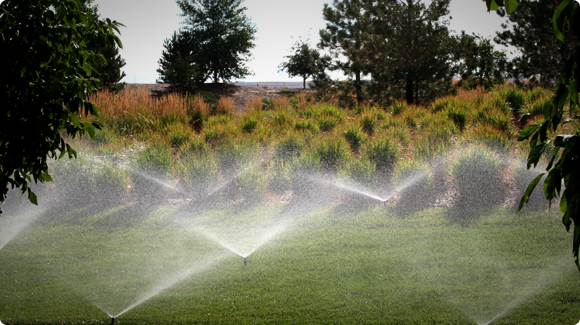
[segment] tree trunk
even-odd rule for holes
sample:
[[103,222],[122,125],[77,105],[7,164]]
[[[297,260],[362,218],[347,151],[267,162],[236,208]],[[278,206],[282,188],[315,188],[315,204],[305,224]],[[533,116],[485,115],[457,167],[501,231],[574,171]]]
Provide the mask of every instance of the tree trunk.
[[406,90],[406,100],[407,104],[414,104],[414,82],[412,78],[408,77],[407,79]]
[[307,88],[305,86],[306,77],[303,77],[303,89]]
[[355,88],[357,103],[360,104],[361,104],[362,100],[362,96],[361,77],[361,72],[359,71],[356,72],[355,81]]

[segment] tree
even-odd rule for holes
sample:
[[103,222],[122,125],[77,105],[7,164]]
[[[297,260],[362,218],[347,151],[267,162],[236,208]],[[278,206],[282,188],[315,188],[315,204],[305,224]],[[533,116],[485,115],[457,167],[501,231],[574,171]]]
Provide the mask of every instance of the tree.
[[[508,16],[512,29],[508,30],[508,24],[503,24],[504,31],[498,32],[494,42],[506,46],[510,45],[516,47],[522,55],[513,59],[515,65],[513,75],[518,80],[522,78],[529,79],[532,85],[538,84],[544,86],[550,87],[554,86],[566,61],[573,55],[575,50],[580,45],[580,41],[574,34],[569,34],[563,43],[555,37],[552,22],[553,14],[562,0],[521,0],[518,9]],[[497,12],[500,16],[505,17],[505,10],[501,7]]]
[[291,50],[294,54],[286,56],[284,57],[288,59],[288,62],[284,62],[279,65],[280,71],[285,70],[287,71],[290,77],[299,76],[303,77],[303,88],[305,89],[307,78],[314,75],[318,72],[319,65],[318,64],[321,58],[320,52],[316,49],[310,47],[307,40],[299,39],[293,46]]
[[9,188],[17,188],[27,193],[31,203],[37,203],[36,195],[29,189],[29,183],[51,181],[47,163],[48,158],[61,158],[66,154],[70,158],[75,157],[77,152],[61,137],[61,131],[71,137],[87,133],[93,137],[96,128],[100,128],[100,122],[79,122],[81,114],[99,116],[96,106],[85,100],[87,94],[98,87],[95,66],[105,58],[91,50],[87,44],[93,42],[122,44],[116,34],[122,24],[108,19],[100,20],[78,0],[39,0],[33,1],[5,0],[0,5],[0,58],[3,63],[0,67],[0,102],[3,108],[0,113],[0,203],[5,200]]
[[[96,77],[100,80],[100,89],[107,89],[116,92],[124,88],[125,84],[119,82],[127,75],[121,70],[126,64],[125,60],[119,55],[119,48],[115,42],[103,42],[98,40],[89,41],[88,47],[95,52],[101,55],[105,58],[106,62],[100,61],[93,66],[97,71]],[[82,0],[84,8],[89,11],[98,19],[100,18],[98,11],[98,5],[94,4],[94,0]]]
[[380,93],[389,93],[395,97],[404,97],[409,104],[416,103],[422,98],[429,99],[451,88],[452,77],[455,73],[452,63],[453,47],[453,42],[449,34],[446,17],[449,13],[450,0],[433,0],[427,7],[421,0],[385,0],[383,1],[373,1],[373,5],[369,8],[370,22],[373,31],[369,48],[369,61],[373,68],[372,74],[374,85],[385,85],[389,88],[380,89]]
[[500,51],[496,51],[490,41],[479,36],[475,35],[470,35],[463,33],[456,37],[457,43],[456,45],[457,49],[455,61],[459,62],[457,74],[462,77],[458,85],[467,89],[471,89],[482,86],[488,89],[494,86],[504,84],[509,70],[510,64],[505,53]]
[[[580,244],[580,167],[580,116],[578,110],[580,103],[577,80],[580,76],[580,47],[576,47],[574,53],[566,60],[554,89],[554,97],[544,113],[545,119],[543,123],[530,125],[523,129],[519,136],[518,141],[530,140],[530,151],[528,156],[527,167],[536,166],[544,153],[551,148],[550,144],[554,142],[550,161],[546,168],[546,172],[541,174],[531,182],[519,205],[519,211],[528,200],[534,189],[543,177],[546,177],[544,183],[544,194],[549,201],[560,196],[560,209],[563,214],[563,222],[567,230],[574,224],[573,245],[573,254],[577,265],[580,270],[578,255]],[[580,36],[580,6],[577,1],[569,0],[563,0],[555,10],[553,15],[552,24],[555,36],[560,42],[565,42],[567,38]],[[511,14],[518,8],[520,1],[516,0],[485,0],[489,11],[504,7],[507,13]],[[554,136],[559,131],[566,131],[572,134],[561,134]],[[564,186],[563,192],[561,186],[563,180]]]
[[362,86],[361,77],[368,72],[368,66],[366,62],[366,51],[365,46],[368,42],[370,27],[367,14],[372,2],[367,0],[333,0],[333,7],[325,4],[323,10],[323,18],[327,21],[326,28],[319,32],[321,40],[318,47],[322,49],[328,49],[336,60],[333,65],[332,70],[341,70],[344,74],[350,78],[355,77],[354,85],[357,101],[359,104],[362,100]]
[[119,55],[119,47],[115,44],[108,43],[99,47],[94,47],[95,53],[102,55],[105,59],[105,61],[100,61],[96,63],[95,68],[97,72],[96,76],[99,80],[99,90],[107,89],[114,92],[118,92],[124,88],[125,84],[120,82],[126,75],[121,69],[126,65],[125,60]]
[[191,43],[191,38],[186,31],[184,32],[174,32],[172,38],[165,40],[161,59],[158,61],[160,68],[156,70],[160,75],[157,83],[168,83],[176,90],[182,92],[194,90],[196,84],[201,83],[205,81],[203,75],[199,73],[199,68],[195,62],[195,56],[197,52],[193,50],[194,48]]
[[254,47],[254,43],[256,30],[255,26],[245,14],[246,7],[240,7],[242,0],[177,0],[177,4],[183,11],[182,15],[185,19],[184,23],[186,27],[182,30],[189,32],[185,35],[191,38],[190,44],[196,44],[199,48],[194,61],[199,68],[201,73],[205,76],[204,81],[211,78],[215,84],[221,80],[228,83],[235,78],[243,78],[251,73],[245,65],[250,57],[250,50]]

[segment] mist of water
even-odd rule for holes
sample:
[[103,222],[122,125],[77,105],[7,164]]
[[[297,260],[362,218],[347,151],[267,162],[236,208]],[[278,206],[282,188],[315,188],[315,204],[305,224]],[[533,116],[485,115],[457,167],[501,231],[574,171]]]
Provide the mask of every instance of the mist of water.
[[513,299],[507,303],[505,308],[504,308],[488,319],[482,319],[468,314],[468,316],[479,325],[486,325],[491,324],[519,306],[534,296],[542,291],[551,284],[562,278],[563,275],[571,271],[568,257],[562,257],[549,266],[542,269],[531,281],[527,281],[524,287],[520,288]]
[[104,311],[110,318],[116,318],[124,314],[170,288],[209,268],[221,260],[226,255],[217,255],[203,262],[179,272],[168,278],[163,279],[151,288],[147,293],[140,297],[132,304],[117,314],[116,315],[112,315],[97,305],[97,307]]
[[16,237],[24,230],[32,224],[42,214],[43,210],[38,208],[31,208],[24,212],[17,213],[16,215],[8,215],[10,212],[5,211],[0,219],[0,249],[1,249]]

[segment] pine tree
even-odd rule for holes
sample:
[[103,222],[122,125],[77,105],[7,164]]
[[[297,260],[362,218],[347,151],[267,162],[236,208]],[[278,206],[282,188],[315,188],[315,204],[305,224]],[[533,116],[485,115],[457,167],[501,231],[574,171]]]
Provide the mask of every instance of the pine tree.
[[350,78],[354,77],[354,87],[358,103],[362,102],[362,84],[361,77],[365,74],[369,72],[365,46],[368,42],[370,29],[369,20],[367,14],[373,1],[365,0],[334,0],[332,7],[327,4],[324,5],[323,12],[323,17],[327,21],[326,28],[319,32],[321,40],[318,46],[322,49],[326,49],[331,52],[335,59],[332,69],[341,71]]
[[370,9],[371,24],[373,28],[372,39],[369,44],[369,62],[373,65],[372,77],[378,94],[389,94],[395,98],[404,97],[409,104],[416,103],[422,99],[430,99],[445,92],[450,90],[453,76],[455,72],[453,68],[453,41],[450,36],[445,18],[449,12],[450,0],[434,0],[427,6],[419,0],[387,0],[374,2]]
[[[523,54],[513,60],[515,67],[513,75],[516,79],[529,78],[532,84],[537,84],[550,87],[554,86],[566,61],[572,56],[580,45],[580,40],[573,34],[567,35],[565,42],[560,42],[554,35],[554,30],[552,20],[555,10],[562,1],[556,0],[521,0],[517,10],[508,17],[512,30],[508,30],[508,24],[503,24],[504,31],[498,32],[494,40],[497,44],[514,46]],[[503,8],[497,11],[500,16],[505,17],[505,11]]]
[[[94,39],[88,41],[88,47],[98,54],[102,55],[107,62],[100,61],[95,67],[98,73],[96,77],[100,80],[100,89],[107,89],[116,92],[122,89],[125,84],[119,82],[127,75],[121,70],[126,64],[126,63],[119,53],[119,48],[115,42],[104,42]],[[98,5],[94,4],[94,0],[84,0],[83,5],[87,11],[91,12],[98,18],[100,17],[98,13]]]
[[197,83],[201,83],[206,80],[200,72],[195,62],[195,53],[191,38],[187,32],[174,32],[172,38],[164,40],[164,49],[162,56],[158,62],[160,67],[157,71],[160,76],[157,82],[170,84],[175,90],[181,92],[192,91]]

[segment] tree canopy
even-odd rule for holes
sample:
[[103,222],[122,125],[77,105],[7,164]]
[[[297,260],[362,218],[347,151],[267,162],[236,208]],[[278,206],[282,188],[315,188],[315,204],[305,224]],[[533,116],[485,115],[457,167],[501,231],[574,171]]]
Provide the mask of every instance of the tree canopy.
[[358,103],[362,102],[362,90],[361,77],[368,72],[367,58],[364,46],[368,43],[370,28],[368,17],[369,8],[372,3],[366,0],[333,0],[333,5],[324,4],[323,13],[323,18],[327,21],[325,29],[320,30],[320,42],[318,46],[322,49],[327,49],[336,60],[331,66],[331,70],[339,70],[350,78],[355,77],[354,85]]
[[[97,72],[96,77],[100,80],[99,88],[111,90],[116,92],[124,88],[124,83],[119,82],[127,75],[121,70],[126,64],[126,63],[119,53],[119,46],[114,42],[103,42],[98,40],[94,40],[88,43],[88,47],[105,58],[105,61],[100,61],[96,63],[95,68]],[[93,14],[97,19],[101,18],[98,12],[98,5],[94,4],[94,0],[84,0],[83,6]]]
[[284,57],[289,60],[279,64],[279,69],[287,71],[290,77],[299,76],[303,77],[303,88],[306,88],[306,79],[318,73],[319,67],[318,63],[321,58],[320,52],[316,49],[310,47],[308,40],[299,39],[290,50],[294,53]]
[[0,101],[4,109],[0,110],[0,202],[4,200],[9,189],[16,188],[27,193],[31,202],[36,203],[36,196],[28,187],[31,182],[42,182],[51,180],[46,159],[65,156],[74,157],[77,152],[61,137],[61,131],[70,137],[87,133],[92,136],[101,123],[79,121],[81,114],[99,116],[96,106],[86,100],[87,94],[97,89],[99,81],[96,77],[96,66],[105,60],[103,56],[94,52],[88,44],[122,44],[116,34],[122,24],[108,19],[101,20],[79,0],[41,0],[33,1],[5,0],[0,5],[0,58],[3,63],[0,67]]
[[[183,12],[182,15],[185,19],[182,32],[183,36],[190,39],[184,44],[189,44],[191,52],[196,51],[192,61],[197,67],[199,79],[204,81],[211,78],[215,84],[221,81],[230,82],[235,78],[243,78],[251,73],[245,63],[250,59],[250,51],[254,46],[256,27],[245,14],[246,7],[241,7],[242,0],[177,0],[177,4]],[[187,57],[185,53],[181,53],[182,57]]]
[[[521,0],[517,10],[509,16],[509,24],[502,24],[504,30],[498,33],[494,40],[497,44],[514,46],[521,52],[521,56],[517,57],[513,60],[514,68],[512,74],[517,80],[528,79],[531,84],[553,87],[556,83],[564,64],[574,53],[580,42],[574,34],[569,33],[563,42],[554,37],[554,31],[552,21],[553,15],[562,0],[543,0],[537,1]],[[506,13],[504,7],[497,10],[500,16],[504,17]]]
[[452,78],[455,73],[452,63],[453,45],[449,34],[447,17],[449,13],[450,0],[433,0],[428,6],[419,0],[391,0],[374,2],[371,13],[371,23],[374,29],[370,61],[373,66],[373,80],[380,85],[386,85],[394,97],[404,97],[396,94],[401,92],[408,103],[416,103],[421,99],[429,99],[450,87]]
[[[580,47],[576,47],[574,52],[566,60],[556,84],[552,101],[544,113],[545,118],[544,122],[527,126],[521,131],[518,141],[529,140],[530,148],[527,164],[528,168],[532,166],[537,166],[544,153],[548,153],[550,158],[545,173],[541,174],[531,182],[519,205],[520,210],[527,201],[538,183],[545,177],[543,189],[546,198],[551,201],[556,198],[560,198],[560,209],[563,214],[563,222],[568,232],[573,224],[573,253],[576,264],[580,268],[579,258],[580,236],[580,168],[578,168],[580,161],[580,116],[578,112],[580,101],[577,81],[580,76]],[[580,37],[580,6],[577,1],[569,0],[563,0],[556,8],[552,17],[552,25],[555,38],[561,42],[565,42],[570,37]],[[521,1],[517,0],[485,0],[489,10],[496,10],[504,6],[507,14],[512,14],[518,7]],[[554,134],[565,131],[570,134]]]
[[195,59],[198,52],[194,50],[196,48],[187,32],[174,32],[172,38],[165,40],[162,56],[158,62],[160,66],[157,70],[160,76],[157,82],[170,84],[174,89],[180,92],[191,91],[194,89],[196,84],[204,82],[203,75]]

